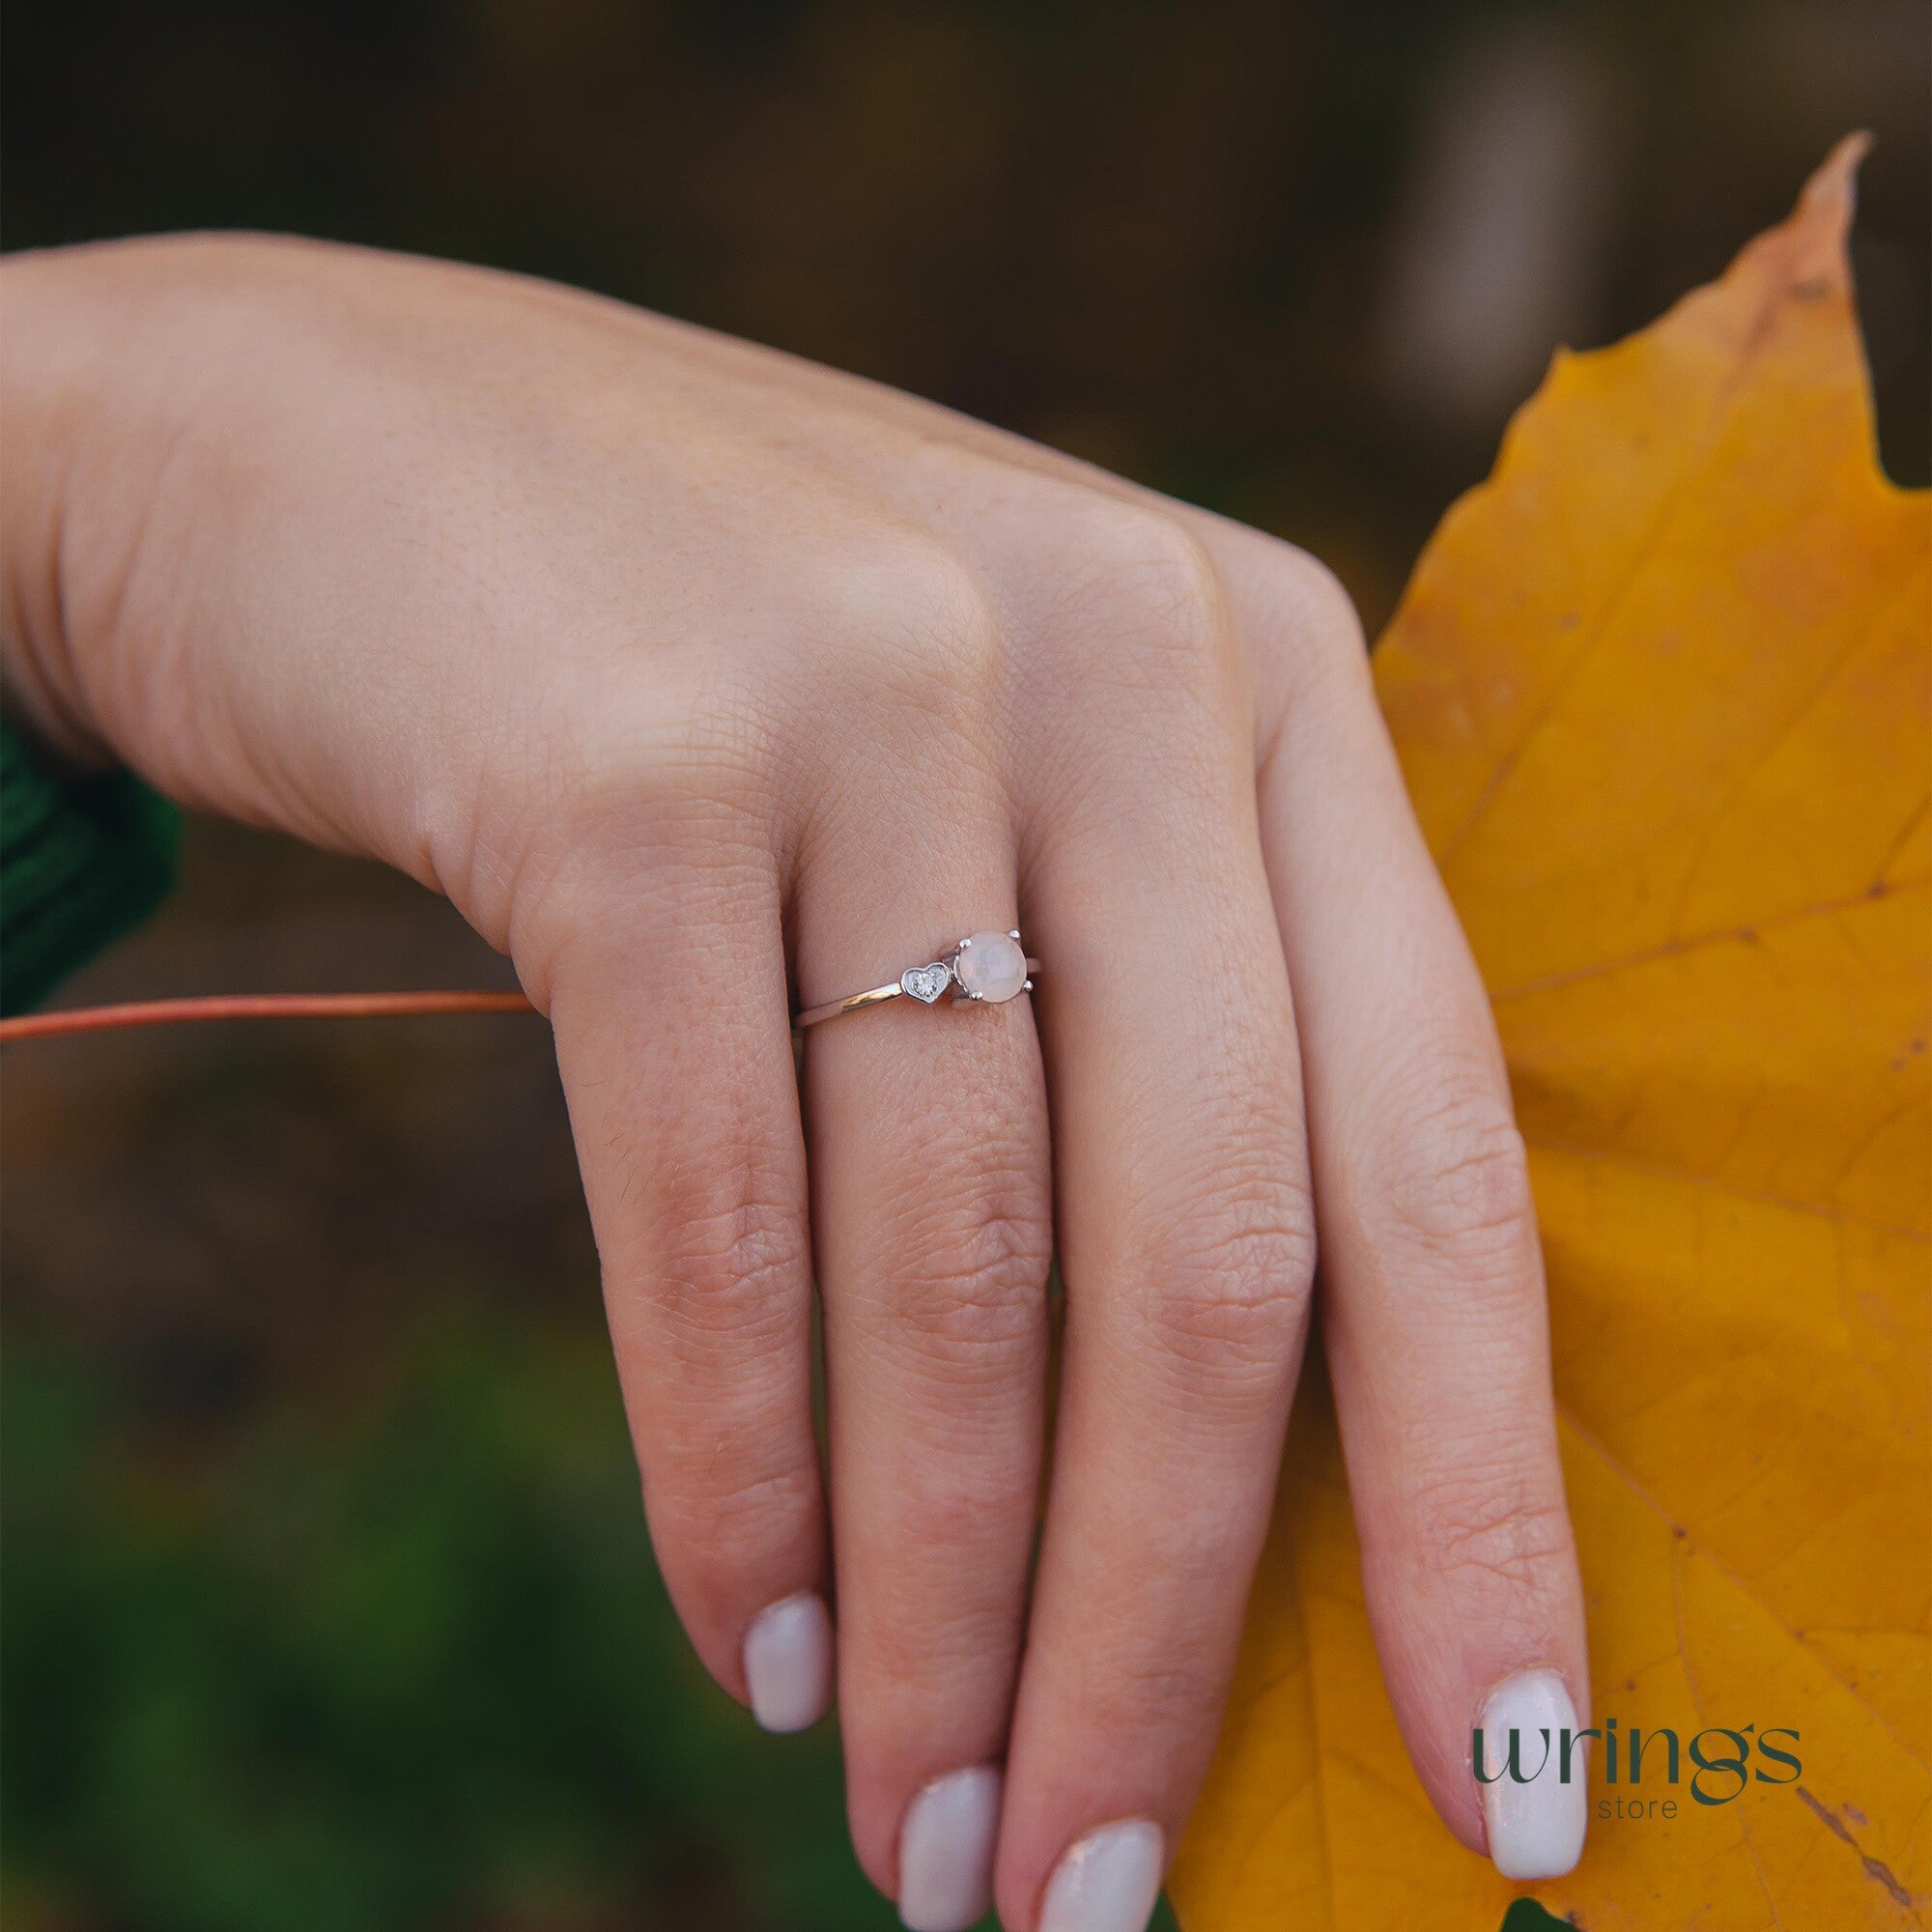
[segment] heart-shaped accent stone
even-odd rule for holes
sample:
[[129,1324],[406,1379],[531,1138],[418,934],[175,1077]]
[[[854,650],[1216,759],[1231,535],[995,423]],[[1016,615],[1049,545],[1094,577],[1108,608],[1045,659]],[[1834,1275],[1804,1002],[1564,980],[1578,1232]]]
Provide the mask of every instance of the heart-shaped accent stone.
[[901,976],[900,984],[902,991],[924,1004],[933,1004],[944,994],[953,978],[952,970],[946,963],[932,963],[909,969]]

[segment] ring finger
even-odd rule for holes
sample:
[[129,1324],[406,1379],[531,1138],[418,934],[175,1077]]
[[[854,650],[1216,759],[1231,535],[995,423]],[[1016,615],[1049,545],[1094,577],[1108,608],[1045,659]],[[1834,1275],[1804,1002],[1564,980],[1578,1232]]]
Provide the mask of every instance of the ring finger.
[[[807,1035],[806,1080],[815,1252],[825,1316],[835,1554],[840,1623],[840,1701],[854,1837],[863,1864],[916,1932],[959,1932],[987,1909],[1012,1683],[1021,1640],[1041,1448],[1051,1229],[1044,1083],[1028,997],[923,1006],[910,997],[814,1025]],[[848,790],[810,865],[797,914],[799,980],[807,1000],[826,1000],[895,980],[906,967],[942,960],[971,924],[988,929],[981,956],[1016,923],[1011,822],[996,782],[964,766],[945,780],[921,772],[922,824],[946,828],[937,849],[914,850],[893,799]]]

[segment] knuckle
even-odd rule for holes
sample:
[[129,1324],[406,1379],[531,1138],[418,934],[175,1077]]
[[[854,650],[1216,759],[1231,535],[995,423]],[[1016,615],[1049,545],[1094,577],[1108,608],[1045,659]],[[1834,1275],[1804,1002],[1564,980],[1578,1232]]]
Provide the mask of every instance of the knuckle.
[[1201,639],[1217,624],[1223,602],[1217,573],[1206,546],[1179,519],[1157,508],[1137,504],[1116,505],[1099,560],[1117,582],[1139,601],[1162,631]]
[[923,1477],[909,1472],[895,1499],[898,1539],[922,1546],[926,1551],[982,1554],[1011,1534],[1029,1494],[1015,1458],[935,1459]]
[[[968,1591],[932,1589],[930,1577],[889,1579],[884,1612],[871,1618],[866,1640],[868,1712],[859,1719],[861,1730],[887,1719],[882,1728],[895,1730],[906,1721],[926,1722],[936,1702],[953,1689],[977,1699],[983,1694],[988,1661],[1009,1655],[1018,1647],[1020,1603]],[[962,1552],[983,1549],[986,1544],[959,1539],[954,1519],[943,1513],[907,1524],[907,1533],[955,1562]],[[1002,1535],[1013,1534],[1010,1514],[1002,1514]]]
[[721,1442],[716,1451],[672,1467],[647,1487],[646,1501],[654,1539],[684,1578],[716,1605],[727,1605],[739,1598],[748,1584],[768,1569],[775,1553],[794,1549],[815,1522],[820,1496],[816,1470],[798,1464],[775,1465],[729,1453]]
[[1283,545],[1282,568],[1288,580],[1291,600],[1299,620],[1298,629],[1305,644],[1311,649],[1354,660],[1367,658],[1367,643],[1363,626],[1351,595],[1334,571],[1319,558],[1295,547]]
[[1314,1223],[1306,1187],[1279,1177],[1262,1177],[1243,1183],[1222,1181],[1157,1248],[1148,1313],[1169,1356],[1200,1370],[1278,1372],[1294,1357],[1306,1319],[1316,1260]]
[[671,665],[650,681],[622,676],[609,680],[595,694],[576,694],[542,719],[540,755],[530,761],[552,792],[551,800],[579,833],[595,838],[599,827],[621,827],[629,838],[645,825],[672,838],[688,823],[753,810],[768,790],[778,739],[777,721],[736,669],[721,656],[698,666]]
[[1211,553],[1181,518],[1153,504],[1090,494],[1062,522],[1061,584],[1083,619],[1073,628],[1117,664],[1122,655],[1147,677],[1158,675],[1165,687],[1220,692],[1235,660],[1222,585]]
[[762,1339],[781,1329],[788,1332],[797,1320],[797,1296],[808,1275],[807,1240],[800,1213],[777,1184],[759,1185],[755,1169],[738,1163],[741,1184],[721,1195],[709,1188],[674,1189],[664,1219],[667,1235],[655,1274],[640,1290],[660,1314],[689,1331],[730,1340]]
[[1016,1175],[940,1191],[937,1198],[921,1203],[900,1232],[899,1246],[911,1259],[892,1282],[893,1315],[909,1341],[954,1371],[969,1369],[983,1357],[1004,1358],[1016,1344],[1035,1342],[1043,1329],[1045,1285],[1052,1253],[1051,1227],[1043,1203],[1031,1198],[1033,1190]]
[[1207,518],[1213,553],[1223,565],[1225,581],[1242,609],[1259,616],[1256,641],[1303,656],[1360,658],[1366,654],[1365,635],[1351,596],[1335,572],[1309,551],[1260,529],[1217,518]]
[[[1166,1601],[1130,1589],[1094,1602],[1082,1627],[1083,1675],[1088,1688],[1084,1713],[1096,1735],[1116,1739],[1123,1748],[1150,1736],[1193,1737],[1201,1747],[1211,1747],[1212,1725],[1202,1736],[1201,1716],[1218,1709],[1218,1688],[1236,1642],[1243,1591],[1234,1589],[1220,1602]],[[1182,1541],[1164,1535],[1147,1550],[1149,1561],[1174,1577],[1239,1573],[1238,1546],[1229,1539]]]
[[690,712],[690,724],[668,731],[665,716],[639,714],[619,700],[595,724],[573,720],[547,739],[540,773],[521,802],[521,822],[538,829],[510,850],[492,825],[469,840],[473,853],[494,855],[486,877],[471,885],[469,896],[508,895],[499,923],[522,966],[532,944],[549,958],[553,976],[562,971],[562,954],[582,947],[594,954],[610,943],[614,908],[637,917],[699,881],[715,903],[719,895],[753,901],[770,888],[779,810],[775,744],[761,724],[721,693]]
[[1444,1577],[1477,1576],[1492,1578],[1517,1591],[1536,1590],[1565,1574],[1574,1556],[1574,1533],[1562,1498],[1541,1495],[1527,1477],[1514,1480],[1488,1470],[1445,1478],[1424,1488],[1418,1495],[1410,1535],[1432,1568]]
[[1257,709],[1262,727],[1260,757],[1268,763],[1291,716],[1309,722],[1310,729],[1375,701],[1366,639],[1351,598],[1334,572],[1307,552],[1258,531],[1232,528],[1227,532],[1236,601],[1243,613],[1243,642],[1250,659]]
[[1256,579],[1270,610],[1279,615],[1280,625],[1269,629],[1302,656],[1328,662],[1343,659],[1352,663],[1366,658],[1366,639],[1351,596],[1332,569],[1311,554],[1292,544],[1255,532]]
[[1106,1716],[1123,1736],[1185,1734],[1197,1727],[1210,1674],[1195,1645],[1179,1645],[1158,1649],[1150,1647],[1143,1638],[1120,1642],[1107,1662]]
[[[1019,1438],[974,1440],[968,1448],[943,1428],[923,1430],[905,1446],[904,1465],[884,1512],[895,1544],[942,1563],[969,1551],[983,1581],[992,1565],[1019,1561],[1012,1548],[1016,1530],[1023,1535],[1037,1496],[1037,1461],[1031,1444]],[[908,1572],[908,1587],[915,1596],[923,1594],[930,1577],[921,1580]]]
[[832,635],[860,642],[850,668],[865,687],[855,695],[876,705],[882,694],[949,723],[988,706],[998,696],[1009,666],[1005,629],[992,592],[968,561],[938,541],[910,532],[875,539],[845,563],[833,595]]
[[1409,1122],[1406,1130],[1386,1137],[1368,1195],[1383,1231],[1406,1242],[1464,1260],[1510,1253],[1535,1227],[1525,1146],[1505,1100],[1486,1091],[1453,1096]]

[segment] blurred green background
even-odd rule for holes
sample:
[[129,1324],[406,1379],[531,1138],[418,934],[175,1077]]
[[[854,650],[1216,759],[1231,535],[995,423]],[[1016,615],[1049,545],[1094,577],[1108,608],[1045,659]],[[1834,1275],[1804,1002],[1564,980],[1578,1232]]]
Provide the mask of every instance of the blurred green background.
[[[1403,0],[886,4],[886,0],[11,0],[0,77],[0,242],[10,248],[192,224],[295,229],[554,274],[894,382],[1293,537],[1336,565],[1376,630],[1441,508],[1488,468],[1501,426],[1558,341],[1589,345],[1641,325],[1778,216],[1839,132],[1874,128],[1855,250],[1888,468],[1916,483],[1928,471],[1928,47],[1918,0],[1637,0],[1451,7]],[[597,1302],[594,1264],[544,1029],[533,1021],[442,1020],[126,1036],[11,1052],[0,1130],[5,1386],[0,1660],[0,1912],[17,1932],[690,1927],[783,1932],[893,1924],[845,1846],[836,1739],[764,1740],[691,1661],[652,1573]],[[441,906],[392,875],[220,826],[192,825],[170,906],[61,997],[506,982],[504,970]]]

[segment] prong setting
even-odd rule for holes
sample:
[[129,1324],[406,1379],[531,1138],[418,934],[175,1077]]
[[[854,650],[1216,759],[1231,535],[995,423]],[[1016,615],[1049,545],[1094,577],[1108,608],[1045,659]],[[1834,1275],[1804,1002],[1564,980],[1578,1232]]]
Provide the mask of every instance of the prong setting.
[[1025,990],[1029,963],[1015,934],[984,930],[962,939],[952,954],[953,975],[959,990],[954,996],[989,1004],[1005,1003]]

